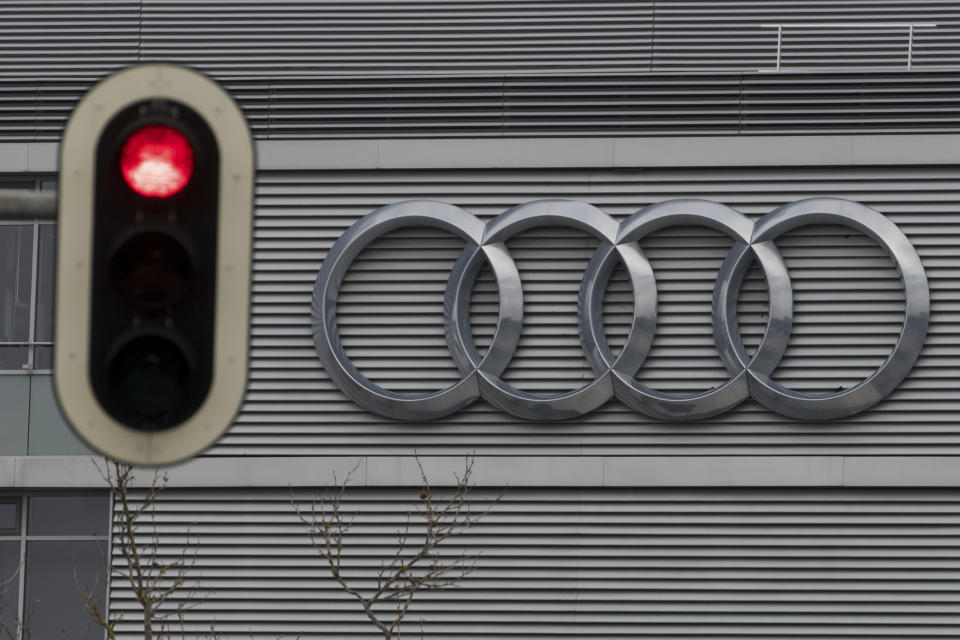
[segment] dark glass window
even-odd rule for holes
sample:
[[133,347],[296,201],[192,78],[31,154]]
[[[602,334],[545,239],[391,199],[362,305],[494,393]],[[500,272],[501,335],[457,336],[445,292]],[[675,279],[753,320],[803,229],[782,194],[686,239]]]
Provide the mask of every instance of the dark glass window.
[[20,499],[0,499],[0,535],[19,535],[19,519]]
[[99,637],[94,630],[86,636],[91,621],[85,611],[81,591],[92,594],[101,604],[105,603],[108,570],[109,516],[110,504],[108,494],[46,494],[0,497],[0,632],[0,638],[18,637],[17,630],[22,623],[20,638],[70,638]]
[[91,623],[85,610],[81,589],[87,593],[96,592],[97,599],[103,604],[105,597],[105,581],[106,563],[104,545],[92,540],[28,540],[26,547],[27,565],[25,580],[24,612],[31,638],[79,638]]
[[51,224],[38,225],[37,272],[35,314],[34,351],[33,370],[52,370],[53,310],[55,287],[56,226]]
[[44,495],[29,497],[27,536],[54,536],[61,535],[106,537],[108,525],[103,496],[75,496]]
[[32,293],[33,234],[35,225],[29,224],[0,225],[0,369],[27,369],[29,359],[30,317]]
[[[56,227],[52,220],[0,220],[0,373],[49,373],[52,367],[53,310],[56,242]],[[49,181],[29,182],[0,182],[1,189],[48,190],[56,186]]]
[[0,576],[4,576],[0,582],[0,622],[4,626],[0,630],[0,637],[6,638],[12,635],[16,638],[16,633],[18,617],[18,604],[19,596],[21,544],[19,540],[0,540]]

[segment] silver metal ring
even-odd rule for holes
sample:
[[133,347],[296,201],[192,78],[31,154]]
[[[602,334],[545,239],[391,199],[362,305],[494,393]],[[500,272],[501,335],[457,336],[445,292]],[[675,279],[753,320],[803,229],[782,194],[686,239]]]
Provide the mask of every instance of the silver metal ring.
[[[311,311],[314,338],[322,364],[339,388],[359,405],[384,416],[410,420],[427,420],[449,415],[480,397],[515,416],[538,420],[561,420],[585,415],[614,397],[647,416],[669,420],[696,420],[724,413],[750,396],[769,409],[788,417],[810,420],[837,419],[867,409],[895,389],[912,368],[922,348],[929,320],[929,292],[923,268],[916,251],[899,229],[879,213],[859,203],[837,198],[818,198],[794,202],[767,214],[755,224],[732,208],[708,200],[672,200],[648,206],[620,223],[592,205],[568,200],[543,200],[516,206],[486,224],[460,208],[436,201],[410,201],[382,207],[356,223],[335,243],[318,274]],[[828,395],[803,394],[786,388],[770,378],[786,351],[792,326],[792,293],[787,268],[774,242],[779,235],[805,224],[842,224],[865,233],[883,247],[898,268],[906,293],[906,314],[900,337],[890,356],[870,377],[850,389]],[[468,243],[451,272],[444,296],[445,333],[450,351],[463,379],[436,393],[414,395],[393,393],[373,383],[354,367],[343,350],[336,328],[336,294],[352,261],[370,241],[400,226],[432,225],[464,238]],[[519,342],[522,323],[522,289],[517,268],[504,243],[514,234],[542,224],[572,226],[594,235],[602,242],[587,267],[580,287],[579,326],[584,352],[597,377],[576,391],[540,396],[520,391],[501,378]],[[731,377],[715,389],[692,395],[665,394],[642,384],[635,377],[648,353],[656,331],[656,285],[652,268],[636,242],[651,232],[674,225],[699,225],[717,229],[735,239],[717,277],[712,311],[715,344]],[[765,333],[754,355],[749,357],[740,341],[736,310],[737,296],[748,268],[755,260],[762,269],[769,292],[769,312]],[[625,266],[634,294],[634,317],[623,348],[616,358],[605,341],[601,314],[604,292],[617,263]],[[483,263],[490,263],[499,289],[500,307],[496,332],[483,358],[472,343],[468,313],[470,293]]]
[[[560,420],[580,416],[604,404],[612,397],[611,374],[610,367],[596,368],[597,378],[576,390],[560,394],[534,395],[515,388],[500,377],[504,367],[493,370],[476,361],[474,356],[469,362],[479,373],[480,395],[493,405],[515,416],[537,420]],[[615,220],[600,210],[586,203],[566,200],[541,200],[514,207],[488,223],[484,238],[484,247],[491,246],[504,247],[503,243],[512,236],[529,228],[542,225],[571,226],[593,234],[608,247],[615,242],[619,226]],[[459,345],[465,341],[470,326],[464,317],[447,317],[447,325],[459,338],[451,343],[455,361],[460,362]],[[457,294],[460,299],[459,308],[465,307],[473,282],[461,282],[458,278]],[[511,329],[519,339],[520,321],[507,327],[498,326],[497,333]],[[580,306],[581,336],[585,335],[585,326],[590,323]],[[583,282],[594,279],[588,268]],[[649,275],[652,281],[652,270]]]
[[[755,254],[751,251],[750,240],[754,225],[746,217],[729,207],[709,200],[669,200],[647,207],[622,222],[617,243],[632,243],[661,228],[678,225],[694,225],[711,227],[732,237],[736,242],[721,267],[714,293],[713,320],[715,341],[722,360],[732,377],[727,382],[706,392],[690,395],[676,395],[660,392],[638,382],[635,376],[642,362],[612,363],[609,350],[599,346],[597,350],[614,370],[614,394],[626,405],[651,417],[672,420],[696,420],[720,414],[734,407],[748,397],[747,375],[748,359],[740,342],[736,312],[736,296],[753,255],[758,259],[768,283],[768,289],[778,293],[770,296],[770,311],[765,338],[753,359],[769,374],[783,355],[789,335],[792,298],[785,264],[776,249]],[[593,298],[582,301],[597,315],[596,306],[603,301]],[[785,327],[772,319],[786,317],[788,321]]]
[[754,245],[770,243],[784,233],[801,226],[811,224],[839,224],[861,231],[882,247],[898,269],[905,290],[905,317],[898,340],[886,361],[866,379],[851,388],[828,394],[804,394],[789,389],[770,379],[770,371],[748,366],[750,395],[762,405],[782,415],[807,420],[824,420],[845,417],[862,411],[874,405],[892,392],[912,369],[922,349],[928,327],[930,310],[928,284],[920,258],[904,234],[881,214],[859,203],[839,198],[811,198],[783,206],[764,216],[755,225],[752,241]]
[[[316,348],[325,369],[339,388],[356,403],[378,414],[410,420],[431,420],[453,413],[479,398],[478,375],[475,370],[468,373],[458,382],[448,388],[429,394],[401,394],[384,389],[367,378],[349,360],[340,341],[336,323],[336,305],[339,288],[350,265],[363,248],[385,233],[404,226],[430,226],[442,229],[459,236],[475,247],[481,243],[485,226],[480,220],[458,207],[435,201],[409,201],[386,206],[369,214],[350,227],[332,247],[319,272],[311,306],[312,328]],[[510,326],[503,319],[515,316],[518,323],[523,314],[519,275],[511,258],[504,250],[491,265],[500,288],[501,300],[501,323]],[[505,367],[513,353],[519,336],[519,328],[514,332],[500,330],[487,354],[500,354],[501,367]]]

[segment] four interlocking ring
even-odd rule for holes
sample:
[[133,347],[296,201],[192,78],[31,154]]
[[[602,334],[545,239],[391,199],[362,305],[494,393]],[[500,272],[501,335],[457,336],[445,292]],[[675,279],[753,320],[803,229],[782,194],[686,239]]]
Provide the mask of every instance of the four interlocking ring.
[[[922,263],[906,236],[884,216],[862,204],[841,198],[812,198],[784,205],[754,222],[728,206],[706,200],[690,199],[670,200],[646,207],[620,223],[590,204],[567,200],[542,200],[516,206],[486,224],[459,207],[435,201],[417,200],[389,205],[370,213],[349,228],[333,246],[317,277],[311,308],[314,341],[324,368],[345,395],[372,412],[397,419],[428,420],[449,415],[480,398],[513,415],[533,420],[562,420],[585,415],[614,397],[647,416],[668,420],[696,420],[723,413],[750,397],[776,413],[798,419],[827,421],[866,410],[893,391],[910,371],[924,344],[929,318],[929,291]],[[784,232],[808,224],[839,224],[858,230],[880,244],[896,265],[905,289],[905,315],[899,338],[888,358],[872,375],[853,387],[829,394],[805,394],[787,388],[770,378],[786,350],[792,326],[792,291],[787,268],[774,242]],[[399,394],[376,385],[353,366],[340,343],[336,319],[337,293],[349,266],[364,247],[383,234],[404,226],[433,226],[461,237],[468,242],[449,276],[444,299],[445,334],[453,359],[464,377],[444,390],[426,394]],[[713,298],[713,327],[716,346],[731,377],[715,389],[692,395],[665,394],[640,383],[635,377],[649,352],[656,329],[656,285],[652,268],[637,244],[641,238],[659,229],[677,225],[709,226],[730,236],[735,241],[720,270]],[[508,238],[533,226],[567,225],[597,236],[601,243],[585,271],[580,290],[579,319],[581,342],[596,379],[576,390],[552,395],[535,395],[516,389],[501,378],[516,349],[521,331],[523,303],[519,272],[504,243]],[[736,309],[738,293],[749,265],[755,261],[762,267],[769,293],[769,313],[764,336],[751,358],[740,341]],[[601,315],[604,290],[617,263],[624,265],[633,289],[634,315],[623,349],[615,357],[605,341]],[[497,326],[491,344],[482,358],[472,341],[468,313],[470,293],[482,265],[490,265],[499,290],[500,307]]]

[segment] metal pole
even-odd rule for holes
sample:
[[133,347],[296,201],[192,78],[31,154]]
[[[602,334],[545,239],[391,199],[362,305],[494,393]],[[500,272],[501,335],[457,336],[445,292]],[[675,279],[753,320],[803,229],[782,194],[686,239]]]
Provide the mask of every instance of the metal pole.
[[782,33],[783,25],[778,23],[777,28],[777,42],[776,65],[776,70],[779,71],[781,67],[781,55]]
[[914,32],[914,25],[910,23],[909,27],[908,44],[908,49],[907,70],[912,70],[912,44]]
[[27,219],[42,218],[52,219],[56,217],[57,211],[57,197],[55,193],[20,190],[0,190],[0,218],[6,219],[15,218],[23,218]]

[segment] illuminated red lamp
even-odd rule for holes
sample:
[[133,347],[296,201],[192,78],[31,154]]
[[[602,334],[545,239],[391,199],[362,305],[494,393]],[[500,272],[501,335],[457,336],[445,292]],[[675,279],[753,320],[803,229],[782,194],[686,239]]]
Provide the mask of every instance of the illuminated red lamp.
[[136,130],[125,142],[120,153],[120,164],[123,176],[128,185],[137,193],[146,197],[163,198],[172,196],[179,192],[188,184],[194,169],[194,152],[187,138],[174,128],[162,125],[150,125]]

